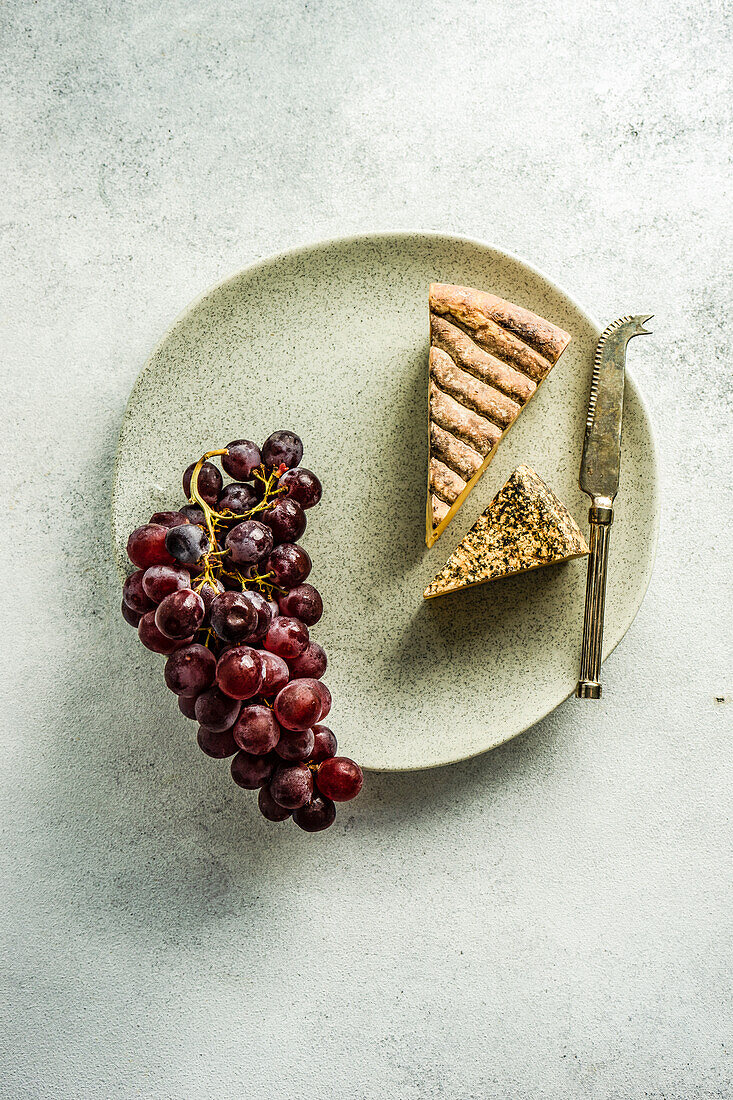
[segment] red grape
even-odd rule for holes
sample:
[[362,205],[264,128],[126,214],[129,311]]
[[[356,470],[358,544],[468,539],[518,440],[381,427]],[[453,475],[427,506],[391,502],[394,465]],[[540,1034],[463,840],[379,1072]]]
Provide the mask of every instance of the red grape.
[[259,654],[263,669],[263,680],[259,692],[266,697],[272,696],[278,693],[283,686],[288,682],[290,674],[287,663],[282,658],[267,650],[261,650]]
[[322,488],[320,480],[309,469],[298,467],[286,471],[280,479],[279,485],[287,488],[288,497],[295,500],[305,509],[311,508],[319,503],[322,495]]
[[154,652],[168,655],[193,641],[193,637],[175,640],[162,634],[155,623],[155,611],[150,611],[142,616],[138,626],[138,632],[140,640],[144,646]]
[[291,677],[295,679],[304,677],[318,679],[325,674],[327,663],[327,658],[324,650],[319,644],[311,640],[305,650],[297,657],[290,662]]
[[224,592],[224,586],[219,580],[215,580],[214,585],[208,581],[204,582],[200,587],[196,589],[204,602],[205,612],[204,624],[209,620],[211,605],[216,597]]
[[[197,487],[200,497],[211,507],[215,506],[223,484],[223,478],[218,468],[208,461],[202,464],[197,481]],[[183,477],[183,490],[188,499],[191,495],[191,484],[193,472],[197,463],[192,463],[185,471]]]
[[256,789],[261,787],[269,781],[274,771],[276,758],[269,754],[265,756],[256,756],[241,749],[233,759],[231,767],[232,777],[237,784],[246,789]]
[[137,567],[143,570],[154,564],[173,564],[173,559],[166,547],[166,540],[167,528],[159,524],[146,524],[134,530],[129,537],[127,545],[127,552],[130,559]]
[[347,801],[359,794],[363,784],[363,774],[361,768],[353,761],[344,757],[333,757],[324,761],[319,765],[317,773],[317,784],[320,792],[336,802]]
[[221,759],[231,756],[238,751],[238,747],[233,737],[231,730],[215,731],[203,726],[199,726],[197,737],[198,744],[202,751],[212,758]]
[[258,502],[256,495],[252,486],[238,482],[232,482],[223,489],[218,498],[216,508],[217,512],[231,512],[235,516],[243,516],[252,510]]
[[336,808],[333,801],[326,797],[317,796],[309,802],[294,811],[293,820],[300,828],[307,832],[314,832],[321,831],[329,827],[334,822],[336,815]]
[[243,592],[225,591],[214,599],[210,607],[210,620],[212,628],[222,640],[230,642],[240,642],[247,638],[256,628],[258,624],[257,608],[248,593]]
[[158,524],[168,528],[181,525],[187,522],[191,522],[183,511],[164,511],[156,512],[149,520],[149,524]]
[[314,686],[320,693],[322,700],[322,709],[319,718],[320,723],[330,712],[332,704],[332,698],[329,689],[319,680],[313,680],[312,682]]
[[264,648],[285,659],[291,659],[297,657],[307,646],[309,639],[308,628],[297,619],[284,616],[279,616],[271,622],[264,641]]
[[229,453],[221,457],[221,463],[225,471],[233,478],[239,481],[246,481],[251,478],[253,472],[261,463],[261,457],[259,449],[255,444],[247,440],[236,440],[228,444],[226,449]]
[[321,597],[316,588],[307,582],[293,588],[279,597],[279,605],[280,611],[283,615],[296,617],[310,627],[319,621],[323,613],[323,605]]
[[263,523],[255,519],[250,519],[237,524],[229,530],[225,540],[225,547],[229,551],[232,561],[238,564],[249,565],[258,563],[269,555],[273,547],[273,535],[271,530]]
[[300,731],[283,730],[275,747],[276,754],[282,759],[291,762],[304,762],[309,760],[314,746],[314,735],[311,729]]
[[262,513],[262,523],[268,526],[271,530],[275,543],[296,543],[304,533],[307,521],[304,510],[296,501],[285,497],[276,500],[272,507]]
[[247,590],[247,594],[256,611],[257,617],[257,625],[250,635],[249,640],[251,644],[259,644],[264,640],[272,618],[272,611],[269,603],[265,596],[259,591],[254,589]]
[[154,604],[160,603],[164,597],[175,591],[190,588],[190,574],[184,569],[180,567],[164,565],[156,565],[148,568],[144,573],[142,579],[142,587],[145,593]]
[[324,725],[317,724],[312,727],[314,735],[314,746],[310,758],[312,762],[319,763],[336,755],[337,747],[337,739],[331,730]]
[[313,780],[311,772],[305,764],[300,763],[278,769],[275,773],[270,783],[270,793],[273,799],[280,805],[289,810],[295,810],[310,801],[313,793]]
[[285,543],[276,547],[269,556],[265,568],[267,572],[272,574],[273,582],[278,586],[285,589],[291,589],[303,583],[310,573],[312,566],[310,557],[302,547],[294,544]]
[[216,681],[223,692],[234,699],[243,700],[249,699],[258,694],[262,680],[263,671],[259,653],[255,649],[245,646],[240,646],[229,650],[220,657],[216,667]]
[[267,786],[262,786],[259,791],[258,798],[258,806],[263,816],[268,820],[274,822],[281,822],[286,820],[291,816],[291,812],[278,804],[272,797]]
[[144,570],[137,570],[127,577],[123,585],[123,601],[127,606],[141,615],[154,608],[155,604],[146,592],[143,585]]
[[209,551],[211,546],[208,534],[199,526],[189,523],[168,529],[165,539],[165,546],[174,560],[184,564],[193,564],[199,562]]
[[322,699],[319,692],[313,688],[312,683],[308,680],[293,680],[286,685],[275,698],[274,707],[274,712],[278,722],[287,730],[298,731],[306,730],[319,720],[322,707]]
[[241,703],[231,698],[214,685],[199,695],[196,701],[195,712],[197,720],[205,727],[215,732],[222,732],[231,728],[234,724],[239,714],[241,707]]
[[179,709],[184,716],[195,721],[195,710],[196,696],[178,696],[178,703]]
[[232,731],[235,740],[240,748],[253,755],[260,756],[267,754],[278,744],[281,732],[272,712],[268,707],[262,704],[254,704],[243,707]]
[[197,504],[187,504],[180,509],[180,515],[184,518],[179,522],[182,524],[187,520],[190,524],[205,527],[205,516],[201,507]]
[[330,712],[332,700],[330,691],[322,681],[311,677],[303,677],[290,681],[297,684],[306,685],[321,699],[321,711],[316,721],[321,722]]
[[216,667],[216,659],[209,649],[199,644],[192,644],[176,651],[168,657],[164,672],[164,678],[169,689],[179,696],[189,696],[196,697],[214,682]]
[[199,595],[189,588],[172,592],[161,601],[155,613],[155,623],[161,633],[170,638],[181,638],[190,636],[200,627],[203,621],[205,612],[204,602]]
[[267,468],[276,469],[281,465],[291,468],[298,465],[303,455],[303,447],[302,442],[298,436],[288,430],[281,430],[271,434],[265,442],[261,450],[262,461]]
[[143,614],[133,610],[123,600],[121,607],[122,616],[128,624],[136,628],[137,628],[143,616]]

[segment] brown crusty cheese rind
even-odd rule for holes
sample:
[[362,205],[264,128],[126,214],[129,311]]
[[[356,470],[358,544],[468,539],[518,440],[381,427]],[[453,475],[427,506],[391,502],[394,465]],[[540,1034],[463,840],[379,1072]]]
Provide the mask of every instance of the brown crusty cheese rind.
[[491,461],[497,445],[557,361],[570,340],[568,333],[528,310],[490,294],[462,286],[430,284],[429,426],[429,473],[426,515],[426,545],[431,546],[442,533]]
[[483,514],[477,521],[424,592],[424,598],[428,599],[492,580],[587,555],[588,548],[580,528],[564,506],[534,470],[527,466],[520,466],[513,473]]

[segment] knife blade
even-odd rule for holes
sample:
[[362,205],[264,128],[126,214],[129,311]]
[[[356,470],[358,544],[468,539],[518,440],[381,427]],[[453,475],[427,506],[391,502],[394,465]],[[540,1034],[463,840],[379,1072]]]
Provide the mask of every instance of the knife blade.
[[620,318],[610,324],[601,335],[595,354],[579,480],[580,488],[591,497],[590,520],[590,541],[580,678],[577,687],[577,697],[598,699],[601,695],[600,673],[610,530],[613,519],[613,503],[619,487],[626,350],[628,342],[633,336],[651,334],[643,325],[654,315],[635,315]]
[[581,489],[591,497],[613,501],[618,490],[620,471],[621,434],[625,381],[626,348],[628,341],[636,335],[651,334],[643,325],[654,315],[638,315],[620,318],[608,326],[601,335],[595,355],[579,480]]

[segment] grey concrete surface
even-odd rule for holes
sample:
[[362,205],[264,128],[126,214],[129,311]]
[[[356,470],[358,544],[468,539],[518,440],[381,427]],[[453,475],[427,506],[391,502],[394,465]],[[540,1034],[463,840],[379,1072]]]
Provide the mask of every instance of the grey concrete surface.
[[[2,704],[2,1057],[0,1093],[11,1100],[50,1098],[456,1098],[638,1098],[697,1100],[733,1094],[731,1055],[731,698],[730,9],[723,4],[473,0],[180,3],[8,0],[2,12],[2,481],[5,506]],[[634,348],[637,375],[654,414],[663,473],[664,511],[656,575],[634,627],[604,668],[608,695],[596,706],[569,703],[519,739],[475,761],[433,773],[371,777],[363,795],[323,837],[267,828],[218,766],[194,755],[155,665],[119,619],[108,532],[108,498],[117,430],[135,374],[166,324],[199,290],[257,256],[319,237],[398,227],[444,229],[479,236],[522,255],[570,289],[602,321],[630,311],[654,311],[655,336]]]

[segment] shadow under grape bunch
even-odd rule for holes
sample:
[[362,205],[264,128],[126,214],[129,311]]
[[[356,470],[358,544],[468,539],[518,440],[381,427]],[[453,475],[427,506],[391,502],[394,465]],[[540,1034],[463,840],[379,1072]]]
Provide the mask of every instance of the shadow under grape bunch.
[[[276,431],[259,448],[249,440],[234,440],[225,449],[209,451],[184,471],[183,489],[188,501],[177,510],[158,512],[130,534],[126,550],[135,570],[123,583],[122,614],[148,649],[166,656],[165,683],[178,696],[181,713],[199,723],[198,743],[204,754],[221,759],[232,757],[231,774],[238,786],[258,791],[258,807],[265,818],[275,823],[292,818],[303,831],[316,832],[329,827],[336,817],[335,803],[356,797],[363,785],[363,773],[354,761],[337,755],[337,738],[323,722],[331,708],[331,693],[322,681],[327,665],[326,653],[309,634],[324,612],[321,595],[308,581],[312,560],[299,542],[307,527],[306,511],[319,503],[323,489],[317,476],[300,464],[304,450],[300,438],[290,431]],[[228,483],[212,459],[219,459]]]

